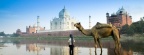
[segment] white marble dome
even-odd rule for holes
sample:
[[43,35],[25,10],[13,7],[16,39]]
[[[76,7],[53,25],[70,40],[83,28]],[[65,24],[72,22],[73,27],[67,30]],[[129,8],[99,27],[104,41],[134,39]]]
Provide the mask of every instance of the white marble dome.
[[65,6],[59,13],[59,18],[68,17],[70,16],[66,9],[65,10]]
[[50,30],[53,31],[59,31],[72,30],[76,30],[75,26],[74,28],[74,23],[77,23],[77,20],[75,18],[71,17],[70,16],[66,9],[65,10],[65,6],[61,11],[60,9],[59,16],[57,19],[56,17],[51,20],[50,23]]

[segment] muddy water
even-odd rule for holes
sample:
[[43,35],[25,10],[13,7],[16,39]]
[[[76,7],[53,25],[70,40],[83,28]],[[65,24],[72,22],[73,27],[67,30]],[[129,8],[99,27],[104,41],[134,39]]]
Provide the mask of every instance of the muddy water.
[[[67,40],[1,40],[0,45],[0,55],[69,55],[69,49],[68,45]],[[144,55],[144,43],[139,41],[140,42],[131,41],[133,40],[127,40],[129,41],[125,41],[121,42],[122,47],[121,50],[121,54],[124,55]],[[93,40],[76,40],[75,45],[74,51],[74,55],[95,55],[94,51],[95,49],[94,50],[94,45]],[[103,51],[103,53],[101,54],[105,55],[114,55],[114,42],[112,41],[102,41]],[[98,46],[97,51],[97,55],[99,55],[100,53],[100,49]]]

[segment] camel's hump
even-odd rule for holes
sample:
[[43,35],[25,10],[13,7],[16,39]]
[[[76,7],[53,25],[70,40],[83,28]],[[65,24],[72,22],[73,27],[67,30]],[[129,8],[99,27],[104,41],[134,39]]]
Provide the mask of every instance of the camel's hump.
[[96,23],[95,28],[99,29],[100,28],[111,28],[112,26],[112,24],[104,24],[97,22],[97,25]]

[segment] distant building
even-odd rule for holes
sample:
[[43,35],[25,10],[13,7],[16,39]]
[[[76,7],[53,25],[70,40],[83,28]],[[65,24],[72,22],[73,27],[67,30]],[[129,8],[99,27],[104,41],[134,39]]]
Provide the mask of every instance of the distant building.
[[37,31],[39,27],[39,31],[42,31],[45,30],[45,27],[43,28],[39,26],[40,27],[34,26],[28,26],[30,27],[26,27],[26,33],[28,34],[33,33],[37,33],[38,31]]
[[110,23],[117,27],[117,28],[121,28],[123,26],[127,24],[130,25],[132,24],[132,16],[129,15],[126,10],[122,7],[123,8],[121,8],[115,13],[111,14],[111,17],[108,12],[107,14],[106,12],[107,23],[109,24]]
[[37,16],[37,25],[35,24],[32,26],[26,27],[26,32],[27,34],[34,33],[38,33],[40,31],[44,31],[45,30],[45,26],[44,28],[39,26],[39,22],[40,24],[39,20],[39,16]]
[[59,18],[56,18],[56,17],[52,19],[54,20],[50,21],[50,30],[55,31],[69,30],[75,30],[77,28],[74,27],[74,23],[78,22],[73,18],[71,18],[69,14],[65,8],[65,6],[59,13]]
[[16,34],[22,34],[21,30],[19,29],[17,29],[16,32]]

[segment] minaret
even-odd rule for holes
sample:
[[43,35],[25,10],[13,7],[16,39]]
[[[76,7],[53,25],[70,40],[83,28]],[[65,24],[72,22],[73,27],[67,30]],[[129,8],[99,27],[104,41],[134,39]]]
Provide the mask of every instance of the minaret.
[[39,22],[40,24],[39,20],[39,16],[37,16],[37,31],[39,31]]
[[65,10],[65,5],[64,8]]
[[109,18],[109,13],[107,11],[106,16],[107,20],[107,24],[109,24],[110,23]]
[[89,30],[91,27],[91,16],[89,14]]

